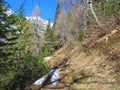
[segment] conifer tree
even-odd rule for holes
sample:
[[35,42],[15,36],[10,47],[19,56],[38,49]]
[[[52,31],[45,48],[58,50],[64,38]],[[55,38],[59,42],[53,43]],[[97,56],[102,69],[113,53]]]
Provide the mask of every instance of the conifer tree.
[[[1,0],[0,3],[0,82],[3,78],[5,80],[1,82],[0,83],[2,83],[4,86],[1,86],[0,84],[1,87],[5,87],[5,86],[10,79],[14,75],[13,72],[16,68],[15,69],[16,64],[15,64],[17,61],[19,59],[14,56],[18,54],[15,53],[16,49],[18,52],[18,48],[17,50],[16,46],[19,40],[19,37],[22,31],[22,29],[16,26],[18,18],[17,15],[13,14],[12,13],[8,14],[9,9],[7,7],[3,6],[3,1]],[[10,76],[8,75],[11,74]],[[9,78],[9,79],[5,79],[8,78]]]
[[60,0],[58,0],[57,7],[56,7],[55,20],[54,19],[55,23],[56,25],[56,21],[58,17],[58,16],[60,13]]
[[28,26],[29,25],[29,21],[26,20],[23,16],[23,8],[21,7],[19,11],[21,12],[17,15],[18,14],[11,14],[9,15],[6,13],[7,11],[9,9],[2,5],[3,2],[0,0],[0,90],[14,90],[18,89],[20,90],[24,90],[25,87],[28,83],[29,85],[29,80],[30,80],[45,73],[46,69],[46,68],[45,64],[41,61],[40,61],[39,57],[33,57],[30,52],[29,45],[30,47],[30,43],[27,43],[34,37],[31,37],[31,34],[33,33],[29,33],[29,29],[30,30]]
[[59,48],[60,47],[60,43],[59,45],[57,41],[58,39],[58,37],[54,35],[54,30],[52,26],[51,28],[50,19],[49,21],[45,32],[45,36],[46,44],[45,42],[46,45],[44,46],[48,48],[50,52],[52,52]]
[[7,12],[8,8],[6,8],[1,5],[0,6],[0,51],[1,49],[0,54],[0,60],[3,61],[8,59],[8,55],[9,56],[14,52],[11,52],[10,47],[16,44],[17,42],[18,37],[19,33],[18,34],[19,30],[13,25],[16,23],[16,16],[14,14],[8,15]]

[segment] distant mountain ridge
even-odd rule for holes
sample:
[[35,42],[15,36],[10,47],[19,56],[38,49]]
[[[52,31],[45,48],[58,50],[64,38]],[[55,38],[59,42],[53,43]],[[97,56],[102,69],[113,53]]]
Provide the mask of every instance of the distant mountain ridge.
[[[47,20],[43,20],[40,16],[29,16],[31,17],[26,17],[27,21],[28,20],[32,23],[39,25],[40,28],[41,26],[41,30],[45,30],[46,29],[49,22]],[[52,22],[51,24],[50,22],[51,28],[53,26]]]
[[[24,17],[32,23],[37,24],[40,28],[42,30],[46,30],[47,26],[49,22],[50,21],[46,20],[43,19],[39,16],[32,16],[28,17]],[[13,14],[15,14],[15,12],[9,8],[8,8],[6,12],[5,13],[9,16]],[[53,26],[53,23],[50,23],[51,27]]]

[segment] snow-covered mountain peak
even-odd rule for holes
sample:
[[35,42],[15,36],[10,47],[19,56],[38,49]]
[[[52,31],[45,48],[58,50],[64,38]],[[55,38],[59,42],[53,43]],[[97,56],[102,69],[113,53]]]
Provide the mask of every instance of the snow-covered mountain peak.
[[[31,17],[26,17],[26,19],[30,21],[30,22],[35,24],[38,25],[40,30],[46,30],[48,23],[49,23],[48,20],[45,20],[43,19],[39,16],[29,16]],[[4,12],[9,16],[13,14],[15,14],[15,12],[9,8],[6,8],[8,9]],[[53,25],[53,23],[50,23],[51,28]]]
[[[47,20],[43,20],[41,17],[37,16],[29,16],[31,17],[26,17],[26,19],[30,21],[32,23],[38,24],[44,31],[46,29],[49,22]],[[51,25],[52,26],[53,26],[52,22]]]

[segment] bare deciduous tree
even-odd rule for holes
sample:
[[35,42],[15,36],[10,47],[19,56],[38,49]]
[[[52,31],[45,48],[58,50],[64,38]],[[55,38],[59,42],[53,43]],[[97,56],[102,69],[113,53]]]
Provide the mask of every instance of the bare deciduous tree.
[[39,6],[37,6],[33,9],[32,14],[32,16],[40,16],[40,10]]
[[60,5],[62,9],[58,16],[58,19],[57,17],[55,28],[56,32],[60,37],[63,43],[64,44],[68,42],[66,41],[72,41],[77,40],[81,30],[83,30],[87,29],[87,21],[88,17],[92,17],[88,15],[90,15],[91,12],[93,16],[98,25],[100,25],[100,23],[93,8],[91,0],[60,0]]
[[66,16],[64,12],[64,9],[62,9],[57,19],[55,29],[56,29],[55,34],[60,36],[62,43],[63,44],[65,44],[67,36],[66,32],[68,32],[64,29],[66,28]]
[[[56,22],[56,27],[55,25],[56,32],[61,38],[61,40],[63,43],[64,44],[70,41],[72,41],[76,40],[79,34],[80,30],[86,29],[87,28],[86,21],[87,13],[88,9],[86,7],[85,3],[78,4],[80,3],[76,2],[78,1],[74,2],[71,0],[69,3],[69,0],[68,0],[64,2],[62,0],[63,7],[62,5],[62,9],[61,11]],[[69,12],[66,11],[66,4],[65,6],[66,3],[68,8],[67,9],[68,10],[69,7]]]
[[43,31],[43,27],[42,29],[39,21],[40,16],[39,18],[40,14],[39,15],[40,11],[39,6],[36,6],[34,10],[33,8],[32,17],[36,19],[31,20],[31,22],[29,24],[30,29],[28,33],[31,35],[29,41],[29,46],[30,52],[31,52],[33,56],[38,56],[42,51],[42,47],[43,47],[45,43],[45,39],[44,36],[45,32]]
[[44,36],[44,31],[40,30],[37,30],[36,25],[33,25],[33,23],[29,23],[30,30],[29,30],[28,34],[30,35],[29,38],[30,38],[28,44],[28,48],[32,55],[34,56],[38,56],[42,51],[42,47],[44,46],[45,40],[43,36]]
[[93,8],[92,1],[90,0],[84,0],[84,2],[87,2],[92,14],[93,14],[94,17],[98,25],[101,26],[100,21],[99,23],[98,17],[97,17],[95,12]]

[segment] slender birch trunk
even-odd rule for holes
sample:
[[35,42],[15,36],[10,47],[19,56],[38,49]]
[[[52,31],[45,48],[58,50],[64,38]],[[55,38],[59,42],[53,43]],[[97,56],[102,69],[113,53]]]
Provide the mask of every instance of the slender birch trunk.
[[[87,0],[88,1],[87,2],[92,13],[98,25],[101,26],[101,25],[95,12],[93,8],[92,1],[91,0]],[[85,0],[83,0],[85,1],[87,1]]]

